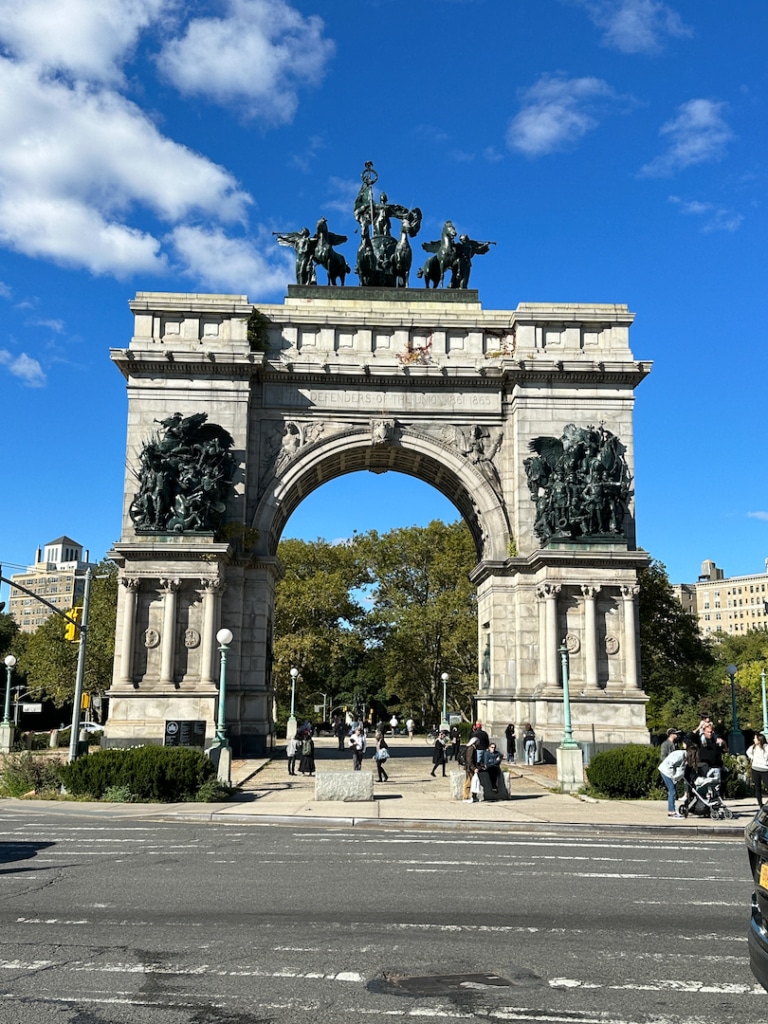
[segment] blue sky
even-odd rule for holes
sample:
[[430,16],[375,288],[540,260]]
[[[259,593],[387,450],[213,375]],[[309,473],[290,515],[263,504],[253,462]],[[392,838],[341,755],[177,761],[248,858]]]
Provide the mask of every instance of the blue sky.
[[[253,301],[281,302],[291,275],[291,253],[274,245],[272,230],[294,230],[327,215],[331,230],[353,236],[352,202],[365,160],[373,161],[391,201],[424,210],[420,241],[436,237],[445,218],[474,237],[499,242],[488,256],[476,258],[472,281],[485,308],[509,309],[524,301],[625,302],[638,315],[630,336],[634,355],[656,365],[637,393],[635,428],[638,543],[667,565],[673,581],[695,580],[702,558],[713,558],[729,575],[761,571],[768,552],[768,486],[764,450],[768,368],[765,296],[768,78],[768,3],[756,0],[372,0],[0,0],[0,405],[3,433],[0,463],[0,560],[6,568],[31,562],[36,547],[66,532],[100,557],[119,536],[126,407],[123,381],[107,351],[127,343],[133,330],[127,303],[137,290],[243,292]],[[357,474],[326,485],[304,501],[288,524],[285,536],[337,538],[373,528],[384,530],[458,515],[438,493],[405,476]]]

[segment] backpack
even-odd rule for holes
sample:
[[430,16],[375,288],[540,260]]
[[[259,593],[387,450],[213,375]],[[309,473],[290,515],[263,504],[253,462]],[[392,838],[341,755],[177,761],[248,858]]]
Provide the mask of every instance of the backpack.
[[466,767],[467,761],[466,746],[461,746],[458,753],[457,757],[457,761],[458,765],[462,767]]
[[312,746],[310,740],[304,740],[302,747],[302,754],[306,756],[311,755],[312,751]]

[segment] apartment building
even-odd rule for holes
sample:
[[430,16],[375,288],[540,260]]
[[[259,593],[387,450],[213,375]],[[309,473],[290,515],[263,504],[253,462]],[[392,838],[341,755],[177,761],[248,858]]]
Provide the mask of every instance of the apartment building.
[[703,634],[718,632],[742,634],[754,629],[768,630],[768,559],[766,559],[766,569],[764,573],[726,578],[722,569],[717,567],[714,561],[706,560],[701,564],[701,572],[695,584],[673,584],[673,591],[685,610],[695,617]]
[[87,568],[95,568],[95,564],[89,562],[89,550],[83,551],[82,546],[68,537],[62,536],[37,549],[35,563],[27,567],[25,572],[12,575],[8,611],[14,617],[22,632],[33,633],[53,614],[52,610],[13,584],[18,584],[34,594],[40,596],[61,611],[66,612],[81,601],[84,588],[84,575]]

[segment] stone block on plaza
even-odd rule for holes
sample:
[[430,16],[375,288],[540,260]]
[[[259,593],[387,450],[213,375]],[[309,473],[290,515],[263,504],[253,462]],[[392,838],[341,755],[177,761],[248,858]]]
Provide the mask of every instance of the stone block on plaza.
[[318,772],[315,777],[315,801],[336,801],[349,802],[372,801],[374,794],[374,781],[373,772],[359,771],[340,771]]

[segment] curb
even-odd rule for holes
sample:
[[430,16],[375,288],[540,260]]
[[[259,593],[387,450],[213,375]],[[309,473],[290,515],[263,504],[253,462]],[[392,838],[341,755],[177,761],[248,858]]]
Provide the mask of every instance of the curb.
[[376,830],[393,828],[401,830],[526,833],[565,833],[574,837],[589,836],[617,837],[642,835],[648,838],[680,838],[694,836],[701,838],[743,838],[745,826],[688,826],[631,824],[599,825],[583,823],[521,822],[479,822],[464,820],[455,820],[408,818],[361,818],[329,815],[313,817],[273,814],[254,815],[219,811],[185,811],[170,814],[148,813],[145,818],[155,821],[191,821],[225,824],[277,825],[298,828],[336,828],[341,827]]

